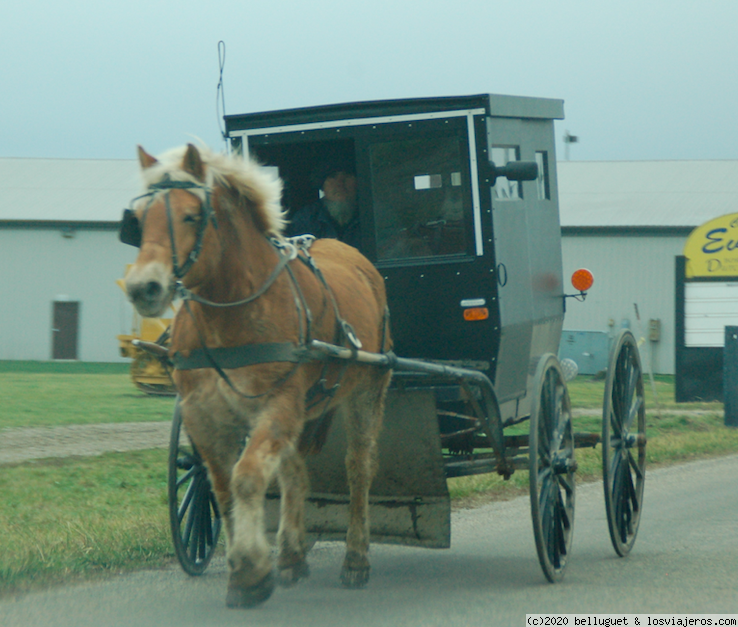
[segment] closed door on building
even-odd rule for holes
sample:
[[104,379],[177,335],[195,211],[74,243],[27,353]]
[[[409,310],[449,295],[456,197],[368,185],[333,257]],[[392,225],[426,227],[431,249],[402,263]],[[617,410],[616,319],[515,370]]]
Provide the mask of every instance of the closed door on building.
[[78,341],[79,307],[80,303],[75,301],[54,301],[53,306],[52,351],[52,359],[59,360],[76,360],[78,357]]

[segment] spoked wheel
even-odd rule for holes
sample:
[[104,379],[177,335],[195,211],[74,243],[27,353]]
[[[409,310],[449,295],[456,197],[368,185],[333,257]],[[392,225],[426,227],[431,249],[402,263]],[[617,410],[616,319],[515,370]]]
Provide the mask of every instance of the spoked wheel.
[[182,420],[179,399],[175,404],[170,443],[168,469],[168,495],[171,531],[176,555],[184,571],[191,575],[200,575],[205,571],[214,553],[221,527],[221,518],[204,463],[193,444],[184,444],[180,441],[181,425]]
[[535,376],[530,421],[529,446],[529,467],[530,495],[534,535],[540,564],[547,579],[552,583],[560,580],[564,574],[571,548],[573,533],[575,494],[575,472],[576,468],[570,399],[557,358],[552,353],[541,357]]
[[603,479],[605,500],[609,530],[614,549],[620,557],[629,553],[635,541],[639,525],[644,493],[646,448],[644,390],[641,365],[637,344],[631,332],[624,329],[618,338],[611,352],[605,391],[603,411],[602,446]]

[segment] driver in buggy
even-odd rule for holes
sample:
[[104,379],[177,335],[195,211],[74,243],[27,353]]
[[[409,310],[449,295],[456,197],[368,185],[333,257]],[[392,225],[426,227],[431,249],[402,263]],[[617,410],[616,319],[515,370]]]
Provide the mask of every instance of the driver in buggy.
[[284,235],[290,237],[309,234],[319,238],[335,238],[358,249],[360,242],[359,222],[357,207],[357,181],[353,166],[345,160],[334,159],[320,164],[311,176],[312,184],[320,190],[320,197],[317,201],[299,209],[292,217]]

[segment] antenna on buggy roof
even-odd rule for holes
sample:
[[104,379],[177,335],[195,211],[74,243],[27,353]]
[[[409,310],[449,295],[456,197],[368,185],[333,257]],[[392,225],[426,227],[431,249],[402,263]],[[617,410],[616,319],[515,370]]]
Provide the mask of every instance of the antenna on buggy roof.
[[226,50],[225,41],[221,40],[217,44],[219,64],[219,81],[217,86],[216,99],[216,114],[218,121],[218,125],[227,150],[228,146],[227,137],[225,130],[223,119],[225,115],[225,102],[224,89],[223,74],[225,62]]

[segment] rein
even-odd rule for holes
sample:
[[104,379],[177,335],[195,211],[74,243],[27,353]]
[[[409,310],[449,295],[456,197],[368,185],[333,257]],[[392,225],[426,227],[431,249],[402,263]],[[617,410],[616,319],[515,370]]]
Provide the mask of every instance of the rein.
[[207,306],[219,308],[225,308],[241,306],[255,301],[267,291],[285,268],[289,262],[297,258],[298,254],[297,247],[287,242],[279,242],[276,240],[270,240],[280,257],[277,264],[263,285],[255,292],[251,295],[243,299],[237,301],[226,303],[219,303],[204,298],[196,294],[184,286],[181,281],[177,281],[175,287],[179,296],[184,300],[191,300]]
[[[309,349],[313,317],[295,276],[288,263],[296,258],[303,262],[316,276],[329,295],[336,321],[336,343],[342,343],[346,339],[355,351],[361,348],[361,344],[349,323],[341,318],[335,298],[324,277],[307,250],[314,238],[304,236],[288,242],[269,239],[280,255],[280,260],[268,279],[258,291],[245,299],[229,303],[215,303],[199,297],[191,292],[184,301],[184,305],[194,324],[202,347],[191,350],[187,357],[178,352],[174,353],[172,360],[175,368],[182,370],[212,368],[236,394],[247,399],[257,399],[270,394],[287,382],[296,371],[299,365],[316,359],[314,352]],[[207,347],[205,338],[197,323],[188,301],[193,300],[206,306],[233,307],[252,302],[265,293],[285,267],[289,276],[298,315],[300,340],[298,345],[288,342],[251,344],[234,347]],[[266,392],[256,395],[247,394],[237,388],[224,370],[275,362],[289,362],[296,364]],[[348,363],[343,362],[335,384],[328,388],[326,375],[327,363],[322,370],[317,382],[307,391],[306,398],[309,408],[333,397],[339,388]]]

